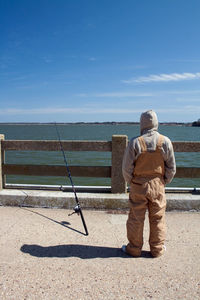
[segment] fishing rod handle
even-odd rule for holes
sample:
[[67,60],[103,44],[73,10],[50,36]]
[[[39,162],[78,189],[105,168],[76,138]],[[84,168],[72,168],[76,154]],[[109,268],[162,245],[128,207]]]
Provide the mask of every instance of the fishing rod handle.
[[84,217],[83,216],[81,208],[80,209],[80,214],[85,231],[85,234],[88,235],[89,235],[85,221]]

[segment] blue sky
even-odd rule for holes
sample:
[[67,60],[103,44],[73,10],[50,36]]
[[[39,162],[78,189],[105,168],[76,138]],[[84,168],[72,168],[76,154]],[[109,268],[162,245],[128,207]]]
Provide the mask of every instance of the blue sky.
[[190,122],[200,119],[200,0],[192,0],[94,0],[0,0],[0,122],[66,122],[139,121],[140,113],[152,108],[156,111],[161,122]]

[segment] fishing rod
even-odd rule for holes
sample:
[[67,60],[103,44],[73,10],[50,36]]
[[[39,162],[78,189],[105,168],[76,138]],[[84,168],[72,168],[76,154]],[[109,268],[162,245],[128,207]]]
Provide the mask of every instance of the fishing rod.
[[82,211],[78,198],[76,192],[75,188],[70,171],[67,161],[66,157],[61,140],[59,131],[56,123],[55,122],[55,126],[59,142],[61,151],[62,152],[68,175],[72,188],[76,202],[76,206],[73,208],[74,210],[75,211],[68,215],[70,216],[75,213],[80,214],[83,225],[85,230],[85,234],[88,235],[88,232],[84,217]]

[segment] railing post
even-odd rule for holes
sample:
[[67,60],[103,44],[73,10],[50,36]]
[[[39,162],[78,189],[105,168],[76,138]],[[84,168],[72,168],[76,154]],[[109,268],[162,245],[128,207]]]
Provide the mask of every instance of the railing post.
[[2,150],[1,141],[4,140],[4,135],[2,134],[0,134],[0,190],[3,189],[4,185],[4,178],[2,170],[2,165],[4,161],[4,151]]
[[122,163],[124,152],[127,146],[128,142],[128,137],[125,135],[113,135],[112,138],[112,163],[111,182],[111,189],[112,193],[125,193],[127,190],[127,186],[122,174]]

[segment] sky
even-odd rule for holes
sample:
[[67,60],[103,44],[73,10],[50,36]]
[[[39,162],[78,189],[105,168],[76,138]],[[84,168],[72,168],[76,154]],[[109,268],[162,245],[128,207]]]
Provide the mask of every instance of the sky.
[[151,109],[155,110],[160,122],[193,122],[200,118],[200,0],[40,0],[0,0],[0,122],[127,122],[138,122],[142,112]]

